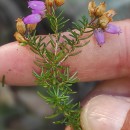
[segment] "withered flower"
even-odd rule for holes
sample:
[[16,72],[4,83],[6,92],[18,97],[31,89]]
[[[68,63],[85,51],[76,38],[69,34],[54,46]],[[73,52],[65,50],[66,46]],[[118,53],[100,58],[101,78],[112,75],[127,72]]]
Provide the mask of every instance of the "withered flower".
[[96,8],[95,12],[95,16],[98,17],[102,16],[105,12],[106,10],[106,4],[107,3],[104,2],[100,3],[100,5]]
[[107,16],[112,18],[112,17],[116,15],[116,12],[115,11],[111,9],[112,10],[109,10],[103,14],[107,15]]
[[24,23],[22,19],[20,18],[19,17],[16,21],[16,26],[17,30],[20,34],[24,35],[26,31],[26,28]]
[[54,0],[57,7],[58,6],[62,6],[65,2],[65,0]]
[[96,3],[94,1],[90,1],[92,2],[89,2],[88,7],[88,9],[90,17],[94,17],[95,15]]
[[37,24],[27,24],[27,29],[30,33],[31,32],[36,29]]
[[114,19],[112,19],[115,14],[116,14],[114,10],[110,10],[106,12],[98,19],[100,27],[104,29],[105,28],[107,27],[108,23],[112,21]]
[[47,0],[45,1],[47,8],[48,6],[51,7],[54,5],[54,0]]
[[106,15],[101,16],[98,20],[100,22],[98,23],[100,27],[104,29],[105,28],[106,28],[108,23],[112,21],[112,19]]
[[14,36],[16,40],[20,43],[26,43],[27,41],[19,32],[15,32]]

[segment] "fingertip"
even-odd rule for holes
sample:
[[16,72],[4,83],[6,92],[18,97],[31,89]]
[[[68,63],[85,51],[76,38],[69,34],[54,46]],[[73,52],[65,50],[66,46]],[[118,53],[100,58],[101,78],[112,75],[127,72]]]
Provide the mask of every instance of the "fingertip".
[[32,71],[35,67],[36,70],[37,68],[34,63],[35,57],[34,53],[30,51],[30,49],[26,46],[27,47],[20,46],[17,42],[14,42],[7,44],[1,47],[0,50],[0,57],[1,61],[0,66],[0,77],[1,79],[4,74],[5,76],[5,83],[10,85],[23,86],[30,86],[35,84],[35,79],[33,75],[32,76]]
[[93,98],[84,106],[82,110],[80,120],[81,118],[81,125],[83,129],[84,130],[103,130],[120,130],[122,127],[128,111],[129,111],[130,107],[130,102],[128,102],[128,99],[124,97],[119,97],[107,95],[100,95]]

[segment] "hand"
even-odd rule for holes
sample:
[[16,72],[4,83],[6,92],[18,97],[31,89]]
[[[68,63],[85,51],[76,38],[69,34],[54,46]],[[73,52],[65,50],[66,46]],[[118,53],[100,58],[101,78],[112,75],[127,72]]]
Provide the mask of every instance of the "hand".
[[[84,106],[81,115],[82,125],[84,130],[129,130],[129,123],[128,125],[130,112],[129,113],[130,105],[130,99],[129,101],[130,89],[129,85],[130,83],[130,70],[129,72],[130,66],[130,27],[130,23],[129,19],[124,21],[116,22],[115,24],[121,27],[122,32],[119,36],[117,35],[106,34],[106,43],[100,48],[96,43],[95,39],[93,37],[90,43],[82,49],[82,53],[75,57],[69,58],[65,64],[69,64],[71,67],[71,71],[78,71],[78,76],[81,81],[88,81],[105,80],[97,86],[94,90],[86,99],[83,103]],[[35,85],[35,79],[32,74],[32,70],[41,71],[34,65],[33,61],[35,60],[35,55],[26,47],[19,46],[17,42],[14,42],[0,47],[0,57],[1,61],[0,66],[0,80],[4,74],[6,77],[6,83],[12,85],[27,86],[31,85]],[[66,128],[68,130],[71,128]]]

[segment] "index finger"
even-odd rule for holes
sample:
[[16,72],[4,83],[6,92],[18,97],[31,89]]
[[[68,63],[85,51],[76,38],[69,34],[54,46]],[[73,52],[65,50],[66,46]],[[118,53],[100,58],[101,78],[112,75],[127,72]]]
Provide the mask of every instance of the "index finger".
[[[129,41],[130,37],[130,20],[125,20],[127,21],[120,21],[113,24],[115,24],[121,28],[122,32],[120,35],[118,35],[106,34],[106,44],[105,44],[101,47],[98,46],[93,36],[91,39],[91,42],[86,46],[82,48],[82,53],[74,57],[70,57],[66,62],[64,65],[69,65],[71,69],[71,72],[76,71],[78,71],[78,78],[82,81],[89,81],[102,80],[115,78],[120,77],[127,76],[130,74],[129,70],[130,66],[130,58],[129,60],[130,52],[130,45]],[[35,85],[35,79],[33,75],[32,74],[32,70],[35,69],[38,71],[40,71],[34,64],[35,57],[34,53],[29,50],[28,47],[23,47],[21,46],[16,42],[12,43],[10,43],[1,47],[0,48],[0,61],[1,59],[0,68],[0,80],[4,74],[6,77],[6,83],[12,85],[23,85],[21,86],[28,85]]]

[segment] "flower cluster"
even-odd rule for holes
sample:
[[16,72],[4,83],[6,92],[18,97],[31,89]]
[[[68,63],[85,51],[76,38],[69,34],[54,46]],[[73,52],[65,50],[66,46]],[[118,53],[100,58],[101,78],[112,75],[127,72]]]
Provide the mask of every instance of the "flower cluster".
[[44,18],[46,14],[46,9],[48,13],[49,12],[50,12],[53,7],[58,7],[63,5],[65,1],[66,0],[46,0],[45,3],[42,1],[29,1],[28,3],[28,7],[32,9],[32,14],[27,16],[27,18],[26,16],[23,20],[25,24],[34,24],[38,23]]
[[16,28],[17,30],[14,35],[15,39],[20,43],[25,43],[23,45],[27,43],[28,39],[27,40],[26,34],[32,33],[34,29],[35,31],[37,24],[25,24],[22,18],[18,18],[16,21]]
[[42,18],[46,17],[45,16],[45,13],[46,7],[44,2],[40,1],[29,1],[28,3],[28,7],[32,9],[32,13],[33,14],[29,15],[23,19],[24,23],[27,24],[36,24],[42,20]]
[[27,36],[26,38],[26,34],[32,33],[34,29],[35,30],[38,22],[39,23],[42,19],[43,18],[45,17],[45,13],[46,7],[44,2],[40,1],[29,1],[28,3],[28,7],[32,9],[32,14],[31,14],[24,18],[18,18],[16,21],[16,26],[17,32],[15,32],[14,36],[19,43],[25,43],[23,44],[22,45],[24,45],[25,44],[26,46],[26,44],[28,41]]
[[104,32],[110,33],[113,34],[120,34],[121,32],[120,28],[112,24],[109,23],[112,22],[113,19],[112,19],[115,14],[116,14],[114,10],[110,10],[106,11],[106,6],[105,2],[100,3],[99,7],[98,5],[97,7],[96,4],[94,1],[90,1],[92,2],[89,2],[88,8],[89,14],[92,20],[91,22],[91,26],[93,26],[94,30],[94,35],[97,41],[100,46],[105,43],[105,39]]
[[33,12],[31,14],[23,18],[18,18],[16,21],[16,25],[17,31],[14,35],[15,39],[20,43],[25,43],[29,40],[26,38],[26,34],[28,33],[31,33],[36,27],[39,22],[44,18],[45,18],[47,13],[51,13],[49,12],[51,11],[53,7],[54,8],[61,6],[64,4],[65,0],[45,0],[45,2],[41,1],[33,0],[28,2],[28,8],[31,8],[31,12]]

